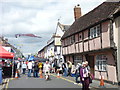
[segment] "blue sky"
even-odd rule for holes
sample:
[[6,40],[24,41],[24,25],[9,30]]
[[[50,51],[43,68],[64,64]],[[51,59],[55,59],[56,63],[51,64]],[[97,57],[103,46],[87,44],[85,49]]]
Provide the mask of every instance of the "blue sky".
[[[74,21],[74,14],[73,9],[75,5],[80,4],[80,6],[82,10],[82,15],[83,15],[93,9],[104,1],[106,0],[0,0],[0,28],[1,32],[0,35],[2,35],[6,38],[8,38],[9,42],[10,43],[16,47],[17,47],[24,53],[35,53],[46,45],[48,40],[50,39],[52,35],[55,31],[57,22],[60,17],[60,21],[62,24],[66,24],[71,25]],[[36,35],[43,37],[41,38],[37,38],[25,37],[15,38],[14,34],[25,34],[27,33],[32,33]]]

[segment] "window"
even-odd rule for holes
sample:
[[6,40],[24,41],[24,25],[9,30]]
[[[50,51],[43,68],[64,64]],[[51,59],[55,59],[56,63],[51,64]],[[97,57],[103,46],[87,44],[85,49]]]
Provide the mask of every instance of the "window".
[[81,34],[80,36],[80,40],[82,38]]
[[82,34],[80,32],[79,37],[79,41],[83,40],[82,39]]
[[105,55],[97,55],[96,58],[96,62],[97,70],[100,71],[106,71],[106,66],[107,56]]
[[67,45],[69,45],[69,38],[67,38]]
[[82,56],[78,55],[77,55],[75,56],[74,57],[74,64],[77,65],[77,63],[81,63],[82,65]]
[[65,46],[68,45],[68,38],[66,38],[65,41]]
[[57,46],[55,46],[54,49],[54,51],[57,51]]
[[65,40],[62,40],[62,46],[65,46]]
[[78,42],[79,38],[79,34],[76,34],[75,37],[75,42]]
[[71,44],[75,42],[75,35],[74,35],[72,36],[71,37]]
[[98,25],[90,29],[90,39],[100,36],[100,25]]

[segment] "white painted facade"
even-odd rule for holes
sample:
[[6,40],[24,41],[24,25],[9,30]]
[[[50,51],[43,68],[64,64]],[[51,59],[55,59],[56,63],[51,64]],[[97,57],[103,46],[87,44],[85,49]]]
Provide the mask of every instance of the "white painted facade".
[[[54,37],[55,42],[57,42],[59,43],[57,44],[55,43],[55,48],[54,52],[55,50],[54,55],[55,55],[54,58],[58,60],[58,63],[62,62],[60,61],[64,62],[64,59],[62,53],[61,40],[60,42],[62,35],[63,37],[64,31],[62,30],[63,28],[59,26],[61,25],[58,21],[57,30],[56,28],[55,39]],[[58,41],[56,41],[56,40],[57,40]]]
[[[57,59],[57,62],[60,63],[61,61],[64,62],[64,59],[62,53],[61,40],[60,42],[62,35],[63,37],[63,35],[65,31],[65,26],[61,24],[58,22],[57,26],[56,31],[48,42],[46,47],[45,50],[45,58],[49,59],[51,62],[55,59]],[[67,27],[68,29],[68,26]]]
[[57,59],[57,63],[64,62],[64,59],[62,53],[61,36],[62,37],[64,33],[69,27],[69,25],[63,25],[58,22],[57,25],[55,33],[53,34],[50,40],[48,40],[47,44],[44,50],[44,58],[51,60],[49,61],[51,62],[56,59]]
[[47,45],[45,49],[45,58],[49,59],[51,63],[53,61],[54,53],[54,39],[52,37],[47,43]]
[[118,77],[118,82],[120,82],[120,16],[116,18],[114,23],[113,24],[114,29],[113,33],[114,35],[113,34],[114,38],[115,45],[117,48],[117,63]]

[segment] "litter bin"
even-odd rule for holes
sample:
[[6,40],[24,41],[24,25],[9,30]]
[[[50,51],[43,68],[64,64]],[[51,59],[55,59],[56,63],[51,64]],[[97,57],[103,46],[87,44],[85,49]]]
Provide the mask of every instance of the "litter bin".
[[0,68],[0,84],[2,84],[2,68]]

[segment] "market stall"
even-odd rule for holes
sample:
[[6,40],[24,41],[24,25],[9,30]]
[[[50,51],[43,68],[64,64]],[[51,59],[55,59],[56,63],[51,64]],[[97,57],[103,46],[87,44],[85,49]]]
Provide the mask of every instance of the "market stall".
[[1,62],[2,66],[1,64],[0,67],[1,65],[0,70],[4,71],[3,72],[3,76],[6,77],[11,77],[12,73],[12,64],[11,66],[10,61],[5,62],[7,61],[6,60],[15,58],[14,57],[14,53],[9,52],[6,50],[1,46],[0,47],[0,58],[2,58],[2,62],[1,60],[2,64]]

